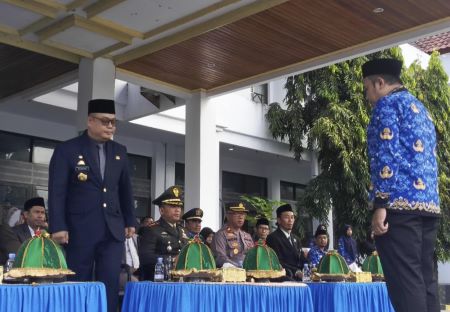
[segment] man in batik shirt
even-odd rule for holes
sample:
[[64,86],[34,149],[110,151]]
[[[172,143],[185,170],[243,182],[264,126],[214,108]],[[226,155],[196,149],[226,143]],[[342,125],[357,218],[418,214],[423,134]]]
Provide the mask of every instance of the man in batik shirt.
[[438,190],[436,150],[436,135],[432,119],[425,106],[403,86],[400,79],[402,62],[392,59],[377,59],[365,63],[362,68],[365,97],[374,106],[368,129],[368,150],[371,177],[370,198],[373,211],[372,224],[377,248],[382,264],[391,301],[396,311],[439,311],[439,303],[433,257],[435,246],[440,213]]

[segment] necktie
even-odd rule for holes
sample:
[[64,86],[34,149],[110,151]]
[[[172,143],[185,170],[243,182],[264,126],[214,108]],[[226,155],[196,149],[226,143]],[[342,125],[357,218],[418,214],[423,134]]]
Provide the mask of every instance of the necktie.
[[289,236],[288,239],[292,246],[294,246],[294,244],[291,236]]
[[104,178],[105,166],[105,157],[104,148],[104,144],[98,144],[97,147],[98,147],[99,163],[100,170],[102,178],[102,179]]

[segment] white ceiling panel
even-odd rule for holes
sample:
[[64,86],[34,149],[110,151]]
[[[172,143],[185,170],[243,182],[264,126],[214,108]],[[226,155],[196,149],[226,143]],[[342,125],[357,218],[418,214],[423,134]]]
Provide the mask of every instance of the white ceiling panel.
[[118,41],[95,33],[91,32],[79,27],[72,27],[49,38],[52,41],[83,50],[93,53],[108,47],[114,44],[118,43]]
[[99,15],[102,18],[110,20],[141,32],[145,32],[161,26],[221,1],[215,0],[154,0],[128,0],[117,5]]
[[43,17],[43,16],[24,9],[19,8],[15,6],[0,2],[0,24],[5,25],[17,29],[21,29],[35,22]]

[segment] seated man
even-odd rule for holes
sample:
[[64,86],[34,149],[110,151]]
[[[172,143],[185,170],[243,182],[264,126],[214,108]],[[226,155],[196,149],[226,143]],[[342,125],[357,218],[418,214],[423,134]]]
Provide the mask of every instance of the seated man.
[[182,217],[182,218],[185,222],[185,230],[186,228],[188,238],[192,239],[195,235],[199,235],[201,228],[203,213],[202,209],[198,208],[193,208],[185,213]]
[[12,231],[8,224],[4,224],[0,222],[0,265],[4,265],[8,259],[8,254],[11,253],[17,253],[18,250],[20,246],[20,243],[18,239],[16,234]]
[[294,224],[295,218],[292,208],[289,204],[285,204],[277,208],[277,221],[278,229],[267,236],[267,245],[275,251],[279,259],[280,263],[286,271],[287,276],[293,279],[300,280],[302,279],[302,271],[306,258],[302,250],[300,241],[298,237],[291,233]]
[[242,203],[232,203],[227,205],[227,222],[215,235],[211,245],[215,258],[217,267],[237,267],[242,268],[243,264],[243,261],[248,250],[254,246],[254,244],[250,234],[242,230],[241,229],[244,224],[246,216],[248,211]]
[[36,197],[30,199],[25,202],[24,207],[24,217],[25,223],[17,225],[12,228],[21,243],[28,239],[32,237],[37,229],[46,229],[47,225],[46,222],[46,218],[45,203],[43,197]]
[[321,259],[327,252],[328,238],[328,234],[325,226],[323,225],[319,225],[316,230],[315,235],[315,245],[309,250],[307,258],[310,263],[312,267],[317,267]]
[[255,242],[256,242],[261,239],[265,241],[270,232],[269,220],[263,217],[262,217],[257,220],[255,228],[256,229],[255,238]]
[[171,186],[157,198],[152,202],[159,207],[160,219],[149,227],[143,227],[141,233],[138,238],[138,249],[140,265],[140,276],[142,280],[154,280],[154,269],[158,257],[162,257],[166,261],[169,257],[176,258],[182,248],[187,242],[187,237],[183,228],[178,223],[181,218],[181,212],[183,205],[183,201],[182,188],[178,186]]

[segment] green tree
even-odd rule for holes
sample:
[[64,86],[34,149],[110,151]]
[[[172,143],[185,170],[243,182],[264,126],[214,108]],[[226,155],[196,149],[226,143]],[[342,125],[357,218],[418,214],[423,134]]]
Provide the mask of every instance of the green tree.
[[283,204],[285,203],[281,201],[272,200],[256,196],[251,196],[243,195],[239,197],[248,203],[255,208],[256,212],[256,216],[247,215],[247,218],[249,222],[250,226],[255,226],[258,217],[262,217],[267,218],[269,221],[273,219],[272,216],[273,210]]
[[[270,104],[266,117],[269,123],[269,128],[274,138],[286,140],[298,161],[306,148],[317,150],[321,169],[320,174],[309,182],[297,208],[304,211],[325,223],[329,209],[334,209],[335,225],[338,230],[346,223],[353,224],[356,237],[363,238],[370,224],[370,213],[368,209],[368,187],[370,178],[367,154],[366,129],[370,118],[370,107],[364,99],[363,92],[361,65],[369,59],[381,57],[392,57],[402,60],[401,49],[394,48],[361,57],[288,78],[285,86],[287,93],[284,107],[277,103]],[[433,105],[436,116],[442,115],[442,111],[446,111],[447,118],[450,109],[438,101],[448,95],[448,91],[445,87],[447,80],[437,57],[433,57],[428,71],[422,71],[416,63],[408,70],[404,72],[402,78],[407,86],[419,91],[415,94],[428,106]],[[445,242],[450,241],[444,233],[450,233],[448,222],[441,227],[438,245],[442,252],[438,253],[443,260],[450,252],[444,253]],[[447,183],[441,183],[441,201],[443,192],[448,191]],[[442,153],[446,154],[448,163],[448,148],[444,148]],[[442,121],[442,127],[449,127],[447,122]],[[433,82],[428,83],[429,76],[433,76]],[[438,129],[440,144],[443,140]],[[442,132],[450,135],[445,128]],[[435,104],[430,104],[432,98]]]

